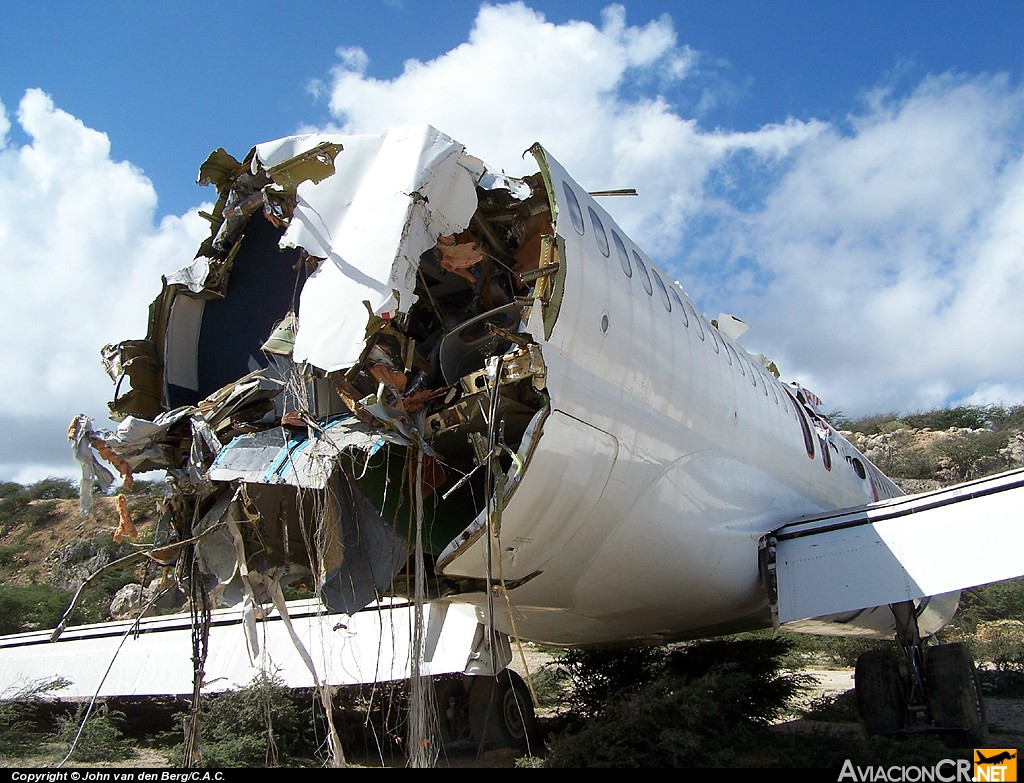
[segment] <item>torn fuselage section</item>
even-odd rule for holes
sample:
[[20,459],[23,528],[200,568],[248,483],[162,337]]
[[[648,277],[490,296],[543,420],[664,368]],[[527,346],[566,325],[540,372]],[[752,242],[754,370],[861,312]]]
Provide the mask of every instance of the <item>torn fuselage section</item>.
[[477,584],[445,582],[433,573],[433,561],[455,538],[480,535],[482,524],[513,490],[526,465],[549,407],[541,343],[525,327],[532,308],[551,309],[552,278],[559,265],[551,205],[542,175],[518,179],[493,174],[456,143],[431,128],[415,127],[371,137],[296,137],[258,146],[241,162],[219,149],[202,165],[199,182],[216,185],[220,199],[209,218],[212,230],[192,264],[166,280],[151,307],[148,337],[103,348],[104,362],[119,388],[110,406],[117,430],[88,433],[88,442],[126,478],[143,470],[166,470],[169,490],[159,546],[173,557],[192,551],[207,590],[228,604],[264,601],[283,585],[299,582],[319,594],[332,611],[354,612],[386,593],[403,593],[423,568],[432,594],[481,589]]

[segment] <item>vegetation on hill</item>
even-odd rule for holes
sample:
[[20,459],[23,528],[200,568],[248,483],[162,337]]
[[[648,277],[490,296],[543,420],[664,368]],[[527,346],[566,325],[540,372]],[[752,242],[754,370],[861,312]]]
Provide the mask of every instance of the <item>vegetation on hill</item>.
[[963,406],[905,415],[889,414],[850,419],[837,412],[830,417],[834,426],[845,433],[880,469],[898,482],[922,480],[945,484],[977,478],[1021,466],[1024,458],[1024,405],[1008,407],[989,405],[985,406]]

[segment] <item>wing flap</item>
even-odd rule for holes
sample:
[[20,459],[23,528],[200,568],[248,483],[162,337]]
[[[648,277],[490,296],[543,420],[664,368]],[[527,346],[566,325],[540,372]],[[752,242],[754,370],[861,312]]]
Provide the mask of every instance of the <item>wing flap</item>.
[[917,600],[1024,575],[1024,549],[1018,544],[1024,528],[1024,470],[1016,470],[941,490],[909,496],[792,522],[762,540],[762,569],[778,625],[810,618],[830,616],[910,600]]

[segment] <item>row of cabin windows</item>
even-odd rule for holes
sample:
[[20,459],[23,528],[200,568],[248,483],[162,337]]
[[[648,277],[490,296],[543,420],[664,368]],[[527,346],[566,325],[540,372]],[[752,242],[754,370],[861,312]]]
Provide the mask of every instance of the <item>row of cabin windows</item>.
[[[706,339],[701,317],[689,301],[684,304],[675,286],[667,287],[660,275],[653,269],[649,269],[636,250],[632,250],[632,263],[624,242],[616,231],[612,229],[611,234],[617,257],[623,272],[627,278],[632,278],[634,264],[643,288],[649,296],[653,296],[654,288],[658,289],[658,296],[666,312],[677,311],[684,325],[689,327],[690,320],[687,309],[692,317],[699,338],[703,343]],[[574,191],[567,181],[563,181],[563,189],[566,196],[570,219],[574,228],[580,236],[584,236],[586,229],[581,207]],[[712,347],[716,354],[720,354],[723,345],[728,365],[737,367],[743,376],[747,376],[744,361],[730,344],[716,334],[716,330],[709,327]],[[588,205],[588,213],[599,250],[606,258],[610,258],[611,252],[607,233],[599,216],[593,208]],[[789,410],[785,397],[780,398],[774,384],[764,376],[761,380],[763,394],[767,397],[770,389],[777,405],[781,403],[784,409]],[[751,361],[749,378],[753,386],[757,387],[758,371]]]
[[[677,311],[685,326],[689,327],[687,308],[692,316],[700,340],[705,342],[705,333],[701,318],[690,302],[683,303],[675,286],[667,287],[655,269],[649,270],[637,251],[632,251],[632,262],[624,242],[617,232],[612,230],[612,238],[620,265],[627,278],[632,278],[634,262],[641,284],[649,297],[657,286],[660,301],[667,312]],[[719,337],[714,328],[709,328],[713,350],[720,355],[724,345],[727,364],[737,367],[742,376],[747,376],[745,362],[732,345]],[[585,236],[585,225],[580,204],[568,182],[562,181],[569,208],[571,222],[580,236]],[[593,208],[588,205],[588,212],[599,250],[606,258],[610,258],[611,251],[606,230],[599,216]],[[799,404],[794,399],[794,408],[801,427],[808,456],[813,459],[815,454],[814,434]],[[781,398],[774,383],[762,374],[761,383],[763,393],[767,397],[770,389],[777,406],[781,402],[784,410],[789,410],[785,393]],[[831,457],[827,444],[823,440],[822,449],[823,465],[826,470],[831,470]],[[759,370],[750,362],[750,382],[756,388]],[[855,470],[863,478],[863,467],[856,460]]]

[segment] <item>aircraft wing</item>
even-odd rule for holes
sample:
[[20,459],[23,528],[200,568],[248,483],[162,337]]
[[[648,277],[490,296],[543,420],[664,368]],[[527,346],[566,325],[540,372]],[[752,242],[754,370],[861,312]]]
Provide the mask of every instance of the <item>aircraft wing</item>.
[[1019,546],[1024,500],[1024,468],[942,489],[795,520],[764,537],[761,543],[762,574],[771,599],[775,624],[797,630],[814,629],[810,619],[847,614],[851,617],[869,608],[947,594],[972,587],[1024,575],[1024,553]]

